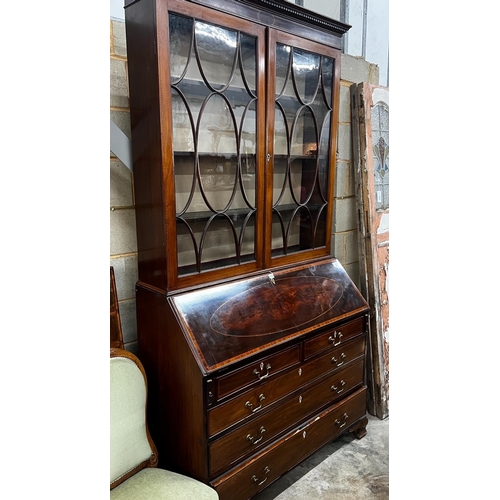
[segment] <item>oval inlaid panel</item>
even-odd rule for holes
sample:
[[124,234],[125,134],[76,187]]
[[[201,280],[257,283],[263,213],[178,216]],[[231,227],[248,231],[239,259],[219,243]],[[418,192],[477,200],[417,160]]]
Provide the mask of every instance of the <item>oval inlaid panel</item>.
[[343,288],[341,284],[332,279],[319,276],[306,276],[308,277],[286,278],[277,281],[274,285],[270,282],[251,288],[236,295],[220,306],[212,315],[210,323],[213,330],[223,335],[248,337],[269,335],[300,327],[330,311],[343,295]]

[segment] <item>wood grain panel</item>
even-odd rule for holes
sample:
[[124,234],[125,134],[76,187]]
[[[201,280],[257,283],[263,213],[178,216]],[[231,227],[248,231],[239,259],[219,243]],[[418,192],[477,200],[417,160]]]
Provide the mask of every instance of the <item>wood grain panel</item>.
[[[327,354],[309,361],[285,373],[258,386],[211,409],[208,413],[207,425],[209,437],[213,436],[241,421],[246,421],[258,414],[267,412],[276,402],[311,382],[339,369],[355,359],[363,356],[365,349],[365,341],[364,337],[348,343],[341,348],[336,349]],[[346,364],[337,366],[341,362]],[[339,360],[334,362],[332,358]]]
[[327,410],[302,426],[293,431],[266,449],[260,454],[250,459],[231,472],[211,482],[218,493],[220,500],[245,500],[250,498],[273,482],[322,446],[353,426],[364,416],[366,403],[366,389],[362,388],[351,396]]
[[281,351],[276,354],[262,358],[238,370],[233,371],[226,375],[216,378],[215,383],[217,390],[217,399],[219,400],[228,396],[240,389],[261,383],[264,380],[270,380],[280,374],[283,370],[291,367],[300,362],[300,356],[299,345],[294,347]]
[[208,475],[207,444],[205,427],[204,388],[204,379],[164,295],[138,286],[136,290],[137,312],[137,319],[141,326],[138,330],[139,356],[145,368],[150,386],[149,409],[148,418],[151,422],[151,431],[153,439],[158,447],[160,467],[184,473],[203,481],[207,481]]
[[296,425],[327,404],[335,401],[347,394],[355,387],[362,385],[363,381],[363,358],[348,365],[343,369],[318,383],[297,393],[292,397],[269,412],[256,418],[242,427],[219,439],[212,444],[209,451],[211,473],[217,473],[230,467],[235,461],[268,443],[288,428]]

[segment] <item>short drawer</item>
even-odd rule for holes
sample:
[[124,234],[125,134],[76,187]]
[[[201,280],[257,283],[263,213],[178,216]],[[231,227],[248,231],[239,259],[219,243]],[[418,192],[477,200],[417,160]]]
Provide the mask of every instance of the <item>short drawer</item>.
[[364,318],[362,317],[341,325],[333,329],[329,330],[309,339],[304,342],[304,359],[307,359],[312,356],[325,350],[340,346],[348,340],[355,336],[364,332]]
[[300,362],[298,345],[289,349],[264,358],[227,374],[215,378],[214,382],[216,390],[217,400],[228,396],[243,388],[248,387],[263,380],[271,379],[286,369]]
[[295,426],[321,408],[338,399],[363,382],[363,370],[364,360],[361,358],[333,374],[329,377],[298,393],[292,398],[276,407],[271,411],[256,418],[212,443],[209,448],[210,464],[210,475],[217,474],[230,467],[237,460],[253,452],[272,440],[278,435],[288,429]]
[[302,365],[302,376],[304,379],[311,380],[328,372],[339,368],[346,365],[355,359],[360,357],[364,357],[366,341],[364,335],[353,339],[338,347],[329,351],[329,352],[307,362]]
[[243,465],[222,476],[211,482],[218,493],[221,500],[242,500],[249,499],[325,444],[332,440],[344,430],[364,416],[366,412],[366,388],[363,388],[320,414],[267,448],[260,454],[247,460]]

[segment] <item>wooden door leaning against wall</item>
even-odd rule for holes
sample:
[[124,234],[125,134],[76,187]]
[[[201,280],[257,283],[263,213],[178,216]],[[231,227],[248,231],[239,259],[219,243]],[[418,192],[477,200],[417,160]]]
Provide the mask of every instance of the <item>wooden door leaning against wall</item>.
[[384,419],[389,415],[389,88],[360,83],[351,87],[353,144],[359,236],[358,241],[360,260],[360,289],[372,310],[368,363],[371,367],[368,380],[369,394],[368,408],[370,413]]

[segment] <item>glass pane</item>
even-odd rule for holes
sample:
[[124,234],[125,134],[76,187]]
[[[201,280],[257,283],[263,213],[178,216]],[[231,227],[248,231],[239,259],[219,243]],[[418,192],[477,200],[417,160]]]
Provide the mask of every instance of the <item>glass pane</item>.
[[316,171],[317,139],[315,120],[312,112],[308,107],[304,107],[299,114],[295,123],[292,133],[291,156],[291,180],[296,202],[301,204],[305,203],[309,200],[314,184]]
[[306,104],[309,104],[313,102],[315,98],[319,83],[320,71],[320,57],[319,55],[304,51],[294,48],[293,55],[293,74],[298,95],[302,102]]
[[[257,101],[255,100],[248,105],[242,118],[240,141],[241,167],[242,189],[248,205],[255,208],[256,198],[255,194],[256,184],[256,145],[257,137],[256,108]],[[243,206],[243,204],[238,205]]]
[[200,204],[204,206],[202,198],[193,205],[193,195],[196,196],[195,156],[194,152],[187,152],[185,153],[175,153],[174,158],[175,181],[176,193],[176,213],[179,214],[193,209],[192,207]]
[[285,246],[284,241],[285,235],[285,231],[284,223],[279,213],[273,210],[272,227],[272,239],[271,243],[272,253],[273,256],[284,255],[285,251]]
[[321,128],[327,114],[331,113],[331,108],[326,103],[322,89],[322,86],[320,85],[315,99],[313,103],[309,105],[315,117],[318,128]]
[[387,210],[389,207],[389,109],[385,103],[379,102],[371,109],[372,135],[374,170],[375,204],[376,210]]
[[177,255],[179,268],[184,270],[184,273],[195,272],[197,263],[197,251],[204,224],[198,221],[190,221],[190,224],[182,220],[178,220],[176,228],[177,232]]
[[182,212],[187,207],[191,193],[194,189],[195,171],[194,138],[194,133],[187,108],[179,93],[177,92],[172,92],[173,130],[173,139],[175,154],[174,166],[176,178],[176,186],[178,193],[176,200],[176,213]]
[[257,83],[257,39],[247,34],[176,15],[170,13],[172,59],[171,88],[175,186],[177,223],[177,250],[180,276],[255,260],[256,219],[257,139],[258,108]]
[[194,135],[193,124],[190,117],[188,109],[180,93],[176,91],[173,91],[171,96],[172,100],[171,104],[172,108],[173,126],[173,146],[175,151],[194,151]]
[[281,206],[294,204],[294,201],[292,197],[288,182],[288,160],[285,158],[275,158],[273,181],[273,206]]
[[195,22],[195,38],[201,66],[203,74],[210,85],[215,89],[220,90],[230,84],[236,62],[238,39],[238,32],[199,21]]
[[187,67],[191,53],[192,31],[193,24],[192,19],[181,16],[173,15],[169,19],[169,31],[170,53],[171,77],[171,81],[174,82],[180,79]]
[[[253,259],[254,243],[256,235],[255,224],[255,212],[243,220],[243,217],[237,219],[236,221],[233,216],[233,222],[234,222],[239,235],[241,248],[241,254],[240,258],[242,262],[248,261]],[[239,223],[241,218],[241,226]]]
[[242,71],[244,75],[244,78],[252,94],[256,95],[257,74],[256,47],[256,38],[242,34],[241,37],[241,48],[240,52]]
[[333,79],[334,65],[334,61],[330,58],[323,56],[322,61],[322,87],[324,92],[324,96],[327,104],[329,108],[332,108],[332,101]]
[[291,48],[288,46],[281,44],[277,44],[276,49],[276,78],[275,93],[277,98],[283,93],[288,77],[290,68]]
[[[325,246],[327,232],[326,223],[328,212],[328,198],[331,180],[330,172],[332,167],[330,158],[331,110],[333,82],[333,59],[300,49],[276,44],[276,76],[273,181],[273,220],[271,250],[273,256],[286,255],[305,250]],[[289,57],[293,53],[293,78],[286,79]]]
[[275,110],[275,119],[274,142],[274,154],[287,156],[289,152],[288,149],[288,133],[286,119],[280,106],[276,105]]
[[326,239],[326,217],[327,213],[325,204],[320,211],[316,218],[316,225],[314,233],[315,235],[314,247],[317,248],[325,245]]
[[289,153],[289,147],[288,132],[286,124],[286,119],[280,106],[276,104],[275,111],[274,159],[273,182],[273,207],[276,203],[285,204],[293,202],[289,190],[286,189],[287,181],[287,169]]
[[[225,216],[215,216],[208,224],[203,234],[200,246],[202,270],[209,270],[224,265],[228,255],[235,256],[237,249],[237,243],[235,239],[234,229],[230,221]],[[218,264],[220,260],[221,264]]]
[[322,202],[327,202],[328,197],[330,165],[330,133],[331,111],[325,118],[322,126],[319,149],[318,160],[318,183],[321,195]]
[[236,180],[237,164],[237,139],[234,121],[228,105],[224,98],[217,94],[213,94],[208,100],[201,114],[199,125],[198,147],[201,183],[208,204],[211,209],[217,211],[223,210],[229,203]]
[[294,251],[306,250],[312,248],[313,243],[312,238],[313,232],[312,219],[308,210],[304,206],[294,212],[293,217],[289,224],[287,231],[287,253]]

